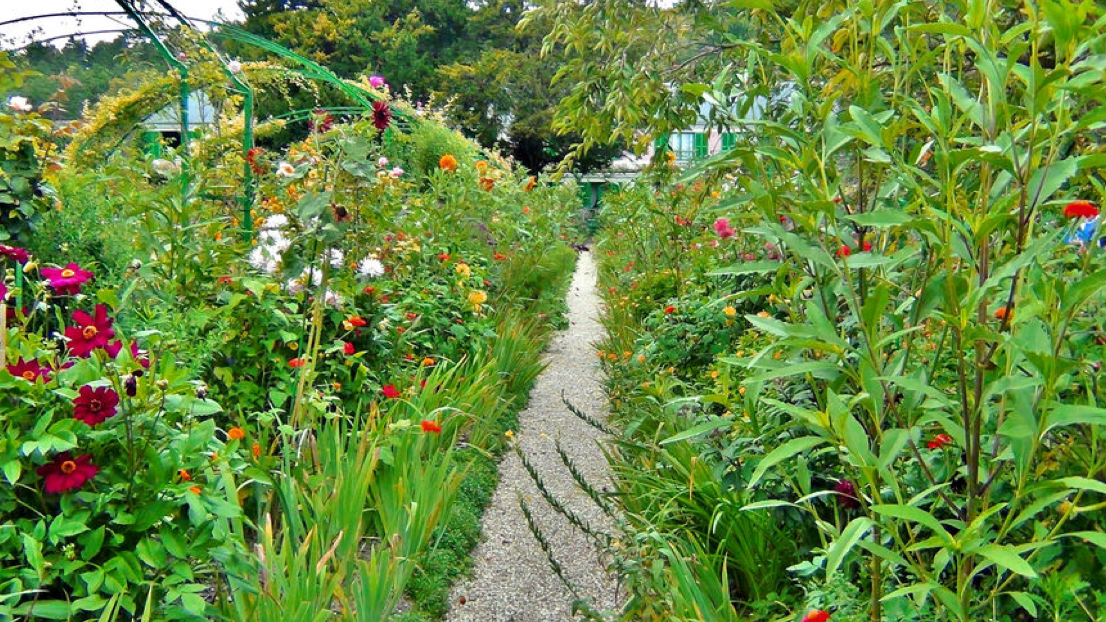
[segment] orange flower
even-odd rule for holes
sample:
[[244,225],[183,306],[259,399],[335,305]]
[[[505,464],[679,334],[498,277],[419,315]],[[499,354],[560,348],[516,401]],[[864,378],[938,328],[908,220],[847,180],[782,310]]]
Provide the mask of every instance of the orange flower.
[[306,363],[305,359],[301,358],[292,358],[288,363],[290,367],[297,369],[303,367]]
[[178,477],[183,481],[191,481],[192,478],[189,472],[185,469],[180,469],[178,473]]
[[479,181],[481,187],[486,191],[491,191],[494,187],[495,183],[495,179],[485,177],[481,177]]
[[452,154],[445,154],[440,158],[439,163],[440,169],[451,172],[456,170],[458,166],[458,161]]
[[997,309],[994,313],[995,318],[1012,322],[1014,314],[1013,309],[1009,309],[1005,306],[1004,306]]
[[421,362],[421,365],[425,367],[434,365],[435,362],[433,358],[429,357],[425,357]]
[[228,430],[227,435],[230,440],[240,440],[245,438],[245,433],[243,429],[239,427],[235,426]]
[[533,190],[536,184],[536,179],[534,176],[530,176],[524,188],[525,191],[528,192]]
[[439,424],[434,421],[428,420],[423,420],[421,423],[422,432],[427,433],[432,433],[437,434],[441,433],[442,429]]
[[478,160],[474,163],[474,167],[476,171],[482,174],[488,169],[488,162],[482,160]]
[[189,491],[193,493],[198,495],[202,493],[202,488],[199,486],[194,486],[196,485],[189,487]]
[[254,443],[251,448],[252,453],[255,458],[259,458],[261,453],[261,448],[258,443]]

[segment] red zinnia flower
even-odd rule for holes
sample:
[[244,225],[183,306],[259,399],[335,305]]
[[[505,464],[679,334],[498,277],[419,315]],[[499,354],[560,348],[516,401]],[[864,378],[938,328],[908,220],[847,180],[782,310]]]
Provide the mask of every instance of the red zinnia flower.
[[841,257],[845,257],[850,256],[852,252],[850,248],[846,245],[842,245],[837,252],[837,256]]
[[669,306],[665,308],[664,312],[667,314],[671,314],[676,312],[676,308],[673,306]]
[[871,243],[867,241],[865,241],[859,249],[858,247],[858,251],[871,251],[872,247]]
[[343,346],[343,350],[345,354],[350,355],[355,354],[356,350],[355,345],[349,342],[345,342]]
[[75,418],[84,422],[90,426],[96,425],[117,414],[117,407],[119,403],[119,395],[109,387],[99,387],[95,388],[85,385],[80,388],[78,397],[73,400]]
[[22,378],[27,381],[33,383],[41,378],[44,383],[50,381],[50,369],[39,364],[37,360],[24,361],[21,357],[17,363],[7,366],[7,371],[16,377]]
[[88,455],[72,458],[69,452],[64,452],[55,456],[54,461],[38,468],[36,472],[45,479],[45,492],[49,494],[60,493],[79,488],[98,473],[99,467],[90,463],[92,457]]
[[350,324],[356,327],[362,327],[367,325],[367,323],[364,319],[359,316],[353,316],[348,319]]
[[306,363],[306,360],[302,358],[292,358],[288,363],[289,366],[296,369],[303,367]]
[[939,434],[927,443],[927,447],[932,450],[941,448],[952,443],[953,439],[945,434]]
[[422,432],[427,433],[432,433],[437,434],[441,433],[442,429],[439,424],[434,421],[428,420],[423,420],[421,423]]
[[384,101],[377,101],[373,103],[371,116],[373,125],[379,130],[383,131],[389,127],[393,114],[388,103]]
[[813,610],[805,615],[801,622],[827,622],[830,618],[830,614],[822,610]]
[[42,268],[41,274],[48,279],[50,287],[54,289],[56,293],[61,294],[75,295],[80,293],[82,284],[91,278],[93,273],[82,269],[75,263],[70,263],[64,268]]
[[68,348],[73,355],[80,357],[88,357],[93,350],[107,346],[115,334],[112,328],[113,320],[107,316],[106,306],[97,304],[94,311],[95,316],[91,316],[83,310],[74,311],[73,319],[78,325],[65,328],[64,335],[68,340]]
[[1093,218],[1099,215],[1099,210],[1090,202],[1083,200],[1076,200],[1067,204],[1064,210],[1064,215],[1069,218]]
[[232,277],[228,276],[219,276],[216,283],[221,284],[228,285],[233,283]]
[[29,254],[24,248],[18,248],[0,244],[0,256],[3,256],[13,260],[19,263],[26,263],[29,259]]
[[447,261],[450,259],[450,255],[446,253],[443,252],[438,255],[438,259],[442,261]]
[[418,317],[416,313],[410,312],[405,315],[406,319],[410,321],[414,321]]
[[714,230],[718,236],[724,239],[732,237],[736,234],[736,231],[732,228],[727,218],[718,218],[713,225]]
[[501,261],[506,259],[506,255],[505,255],[501,253],[495,253],[492,258],[498,261]]
[[401,397],[401,394],[394,385],[390,384],[382,386],[382,392],[384,396],[391,399],[395,399]]

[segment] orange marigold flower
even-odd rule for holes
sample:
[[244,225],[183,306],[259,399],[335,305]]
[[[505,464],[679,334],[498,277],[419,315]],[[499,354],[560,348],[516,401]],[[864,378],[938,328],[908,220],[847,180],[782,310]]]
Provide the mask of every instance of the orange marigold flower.
[[192,478],[189,472],[185,469],[180,469],[178,472],[178,477],[183,481],[191,481]]
[[261,453],[261,447],[259,443],[254,443],[251,448],[251,451],[254,457],[255,458],[259,458]]
[[426,357],[422,360],[421,365],[425,367],[434,365],[435,363],[434,359],[430,357]]
[[527,193],[528,192],[533,190],[536,184],[536,179],[534,176],[530,176],[528,179],[524,189]]
[[240,427],[235,426],[228,430],[227,435],[230,440],[239,440],[244,439],[246,435],[244,430]]
[[194,485],[189,488],[189,491],[193,493],[198,495],[202,493],[202,488],[199,486]]
[[367,325],[367,323],[364,319],[356,315],[349,318],[348,320],[352,326],[358,327],[362,327]]
[[994,313],[995,318],[1001,320],[1013,321],[1013,309],[1009,309],[1005,306],[1004,306],[997,309]]
[[458,161],[452,154],[446,154],[440,157],[439,164],[440,169],[451,172],[456,170],[458,167]]

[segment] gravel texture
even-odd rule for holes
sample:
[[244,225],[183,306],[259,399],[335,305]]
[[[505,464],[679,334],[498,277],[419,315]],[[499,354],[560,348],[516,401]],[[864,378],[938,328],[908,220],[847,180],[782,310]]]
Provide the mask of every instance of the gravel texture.
[[[482,522],[483,539],[474,552],[474,575],[454,587],[447,622],[548,622],[572,620],[571,607],[574,597],[552,571],[547,558],[530,531],[518,502],[521,494],[569,580],[596,610],[612,609],[617,601],[617,584],[592,539],[558,513],[541,496],[518,456],[509,451],[499,467],[500,481]],[[570,328],[555,335],[545,356],[548,366],[535,382],[527,409],[520,413],[516,441],[550,492],[594,528],[605,531],[610,521],[576,484],[557,454],[554,443],[556,438],[584,477],[601,491],[610,487],[607,463],[597,444],[603,434],[568,411],[562,402],[562,394],[580,410],[599,420],[606,420],[606,398],[593,345],[602,338],[594,261],[589,252],[581,252],[567,298]]]

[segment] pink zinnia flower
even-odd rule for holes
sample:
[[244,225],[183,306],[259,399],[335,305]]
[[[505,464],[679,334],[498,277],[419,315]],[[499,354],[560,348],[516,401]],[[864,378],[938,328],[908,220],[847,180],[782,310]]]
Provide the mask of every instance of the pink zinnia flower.
[[119,395],[109,387],[100,387],[96,388],[86,385],[80,388],[78,397],[73,401],[74,407],[74,418],[82,421],[91,426],[96,425],[117,414],[117,407],[119,403]]
[[69,340],[68,347],[72,354],[79,357],[88,357],[93,350],[108,346],[111,339],[115,334],[112,328],[113,320],[107,316],[107,308],[103,305],[96,305],[94,318],[82,310],[75,311],[72,318],[78,325],[65,328],[65,337]]
[[732,237],[736,234],[736,231],[732,228],[727,218],[718,218],[714,223],[713,227],[718,236],[724,239]]
[[74,458],[66,451],[55,456],[54,461],[38,468],[36,473],[44,478],[45,486],[45,492],[49,494],[61,493],[80,488],[90,479],[98,473],[99,467],[91,463],[91,456],[87,455]]
[[378,75],[372,75],[369,79],[370,86],[377,89],[383,88],[387,84],[385,80],[382,76]]
[[81,269],[77,263],[70,263],[64,268],[42,268],[41,274],[48,279],[50,287],[54,289],[56,293],[61,294],[75,295],[80,293],[82,284],[91,278],[94,273]]

